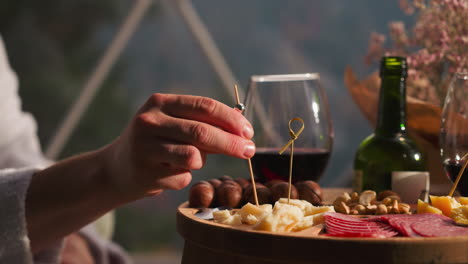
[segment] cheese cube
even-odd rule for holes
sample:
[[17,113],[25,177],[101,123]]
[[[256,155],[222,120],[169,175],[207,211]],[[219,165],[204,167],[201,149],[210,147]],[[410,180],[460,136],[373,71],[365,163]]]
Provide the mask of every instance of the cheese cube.
[[266,216],[254,226],[254,230],[260,230],[276,232],[286,232],[291,231],[298,222],[303,218],[304,214],[300,208],[292,205],[276,202],[272,214]]
[[306,216],[301,219],[293,228],[292,231],[300,231],[313,226],[314,224],[315,226],[314,220],[314,216],[310,215],[312,216]]
[[261,205],[258,207],[250,203],[247,203],[247,204],[243,206],[239,212],[240,217],[241,215],[242,222],[252,225],[255,224],[261,219],[272,212],[272,205],[268,204]]
[[228,210],[222,210],[214,212],[213,211],[213,215],[214,221],[219,223],[225,220],[230,218],[231,216],[231,212]]
[[280,198],[278,201],[279,203],[292,205],[297,207],[301,209],[304,213],[310,209],[313,205],[307,201],[303,200],[295,199],[290,199],[289,204],[287,198]]
[[334,206],[312,206],[308,208],[307,209],[304,214],[305,215],[307,216],[311,215],[318,214],[326,212],[335,212]]
[[220,210],[222,211],[213,212],[214,222],[229,225],[233,225],[233,226],[242,224],[241,217],[239,214],[231,215],[231,212],[228,210]]

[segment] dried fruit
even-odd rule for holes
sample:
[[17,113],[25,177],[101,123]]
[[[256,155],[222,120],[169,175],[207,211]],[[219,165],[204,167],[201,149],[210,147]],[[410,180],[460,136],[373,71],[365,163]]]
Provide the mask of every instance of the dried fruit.
[[431,194],[430,198],[432,206],[433,206],[439,209],[443,212],[443,214],[450,217],[451,214],[453,209],[459,207],[460,203],[453,197],[449,196],[432,196]]
[[451,218],[458,224],[464,225],[468,225],[468,205],[462,205],[452,210]]
[[430,205],[429,204],[429,203],[424,202],[418,199],[417,208],[417,212],[418,214],[425,213],[443,214],[443,212],[439,209]]
[[468,205],[468,197],[458,197],[458,200],[461,205]]

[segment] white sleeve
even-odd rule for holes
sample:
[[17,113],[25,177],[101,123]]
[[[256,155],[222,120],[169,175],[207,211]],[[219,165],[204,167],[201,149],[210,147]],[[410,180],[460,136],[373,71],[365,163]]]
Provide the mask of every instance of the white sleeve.
[[80,230],[80,235],[86,240],[94,260],[98,264],[129,264],[133,263],[127,253],[118,245],[109,240],[102,238],[95,229],[95,225],[88,225]]
[[26,192],[30,182],[32,174],[37,170],[33,169],[4,169],[0,171],[0,210],[1,214],[0,221],[0,263],[32,263],[29,241],[27,233],[25,218],[25,204]]
[[[32,263],[24,215],[24,207],[26,191],[34,170],[23,170],[11,169],[1,170],[5,168],[18,168],[29,167],[44,168],[52,163],[43,156],[37,135],[36,123],[31,114],[22,111],[20,99],[18,95],[18,82],[15,74],[10,67],[1,36],[0,37],[0,168],[0,263]],[[90,232],[88,228],[87,231],[80,231],[87,240],[95,258],[96,264],[119,263],[129,263],[129,258],[119,247],[110,241],[100,238],[98,232]],[[57,263],[63,243],[62,239],[54,245],[41,252],[33,255],[34,264],[48,263],[47,264]],[[89,226],[93,227],[94,223]]]

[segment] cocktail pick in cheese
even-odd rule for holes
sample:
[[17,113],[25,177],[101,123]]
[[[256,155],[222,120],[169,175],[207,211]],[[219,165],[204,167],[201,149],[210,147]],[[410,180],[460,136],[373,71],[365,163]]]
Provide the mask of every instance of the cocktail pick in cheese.
[[[288,199],[288,203],[289,205],[291,195],[292,177],[293,158],[294,150],[294,142],[302,132],[304,129],[304,122],[301,118],[297,117],[290,119],[288,126],[289,128],[289,133],[291,138],[289,141],[279,152],[280,156],[290,145],[291,147],[290,161],[289,174],[289,180]],[[291,125],[293,121],[299,121],[301,124],[301,126],[297,133],[292,129]]]
[[[259,207],[258,197],[257,195],[256,186],[251,160],[249,157],[248,162],[249,169],[253,191],[255,202],[257,207]],[[238,93],[238,89],[237,85],[234,85],[234,87],[236,98],[236,104],[235,108],[239,110],[241,113],[245,109],[244,105],[240,103],[239,95]]]

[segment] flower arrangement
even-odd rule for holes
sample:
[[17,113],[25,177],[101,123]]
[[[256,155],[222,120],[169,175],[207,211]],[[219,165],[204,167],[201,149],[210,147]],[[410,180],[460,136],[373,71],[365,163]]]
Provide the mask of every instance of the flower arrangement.
[[406,30],[404,22],[399,21],[389,22],[390,38],[393,44],[387,50],[384,46],[386,39],[384,35],[374,32],[370,36],[368,53],[365,58],[366,63],[369,64],[378,60],[384,55],[406,56],[409,66],[407,84],[407,95],[414,98],[439,106],[443,103],[448,84],[454,72],[468,71],[468,0],[414,0],[410,3],[406,0],[399,0],[400,7],[408,15],[417,13],[417,19],[411,31]]
[[[406,30],[404,22],[397,21],[389,23],[391,45],[385,47],[386,36],[375,32],[370,35],[368,53],[365,57],[365,63],[370,64],[379,60],[383,55],[405,56],[409,65],[407,83],[407,119],[408,131],[421,147],[425,149],[431,178],[431,184],[445,184],[449,183],[445,176],[440,158],[439,138],[442,106],[448,85],[454,72],[468,71],[468,0],[411,0],[399,0],[401,9],[407,14],[413,14],[417,15],[414,27],[410,30]],[[374,125],[377,120],[377,111],[380,81],[377,71],[360,80],[356,76],[351,67],[347,67],[344,74],[344,81],[352,97],[366,118]]]

